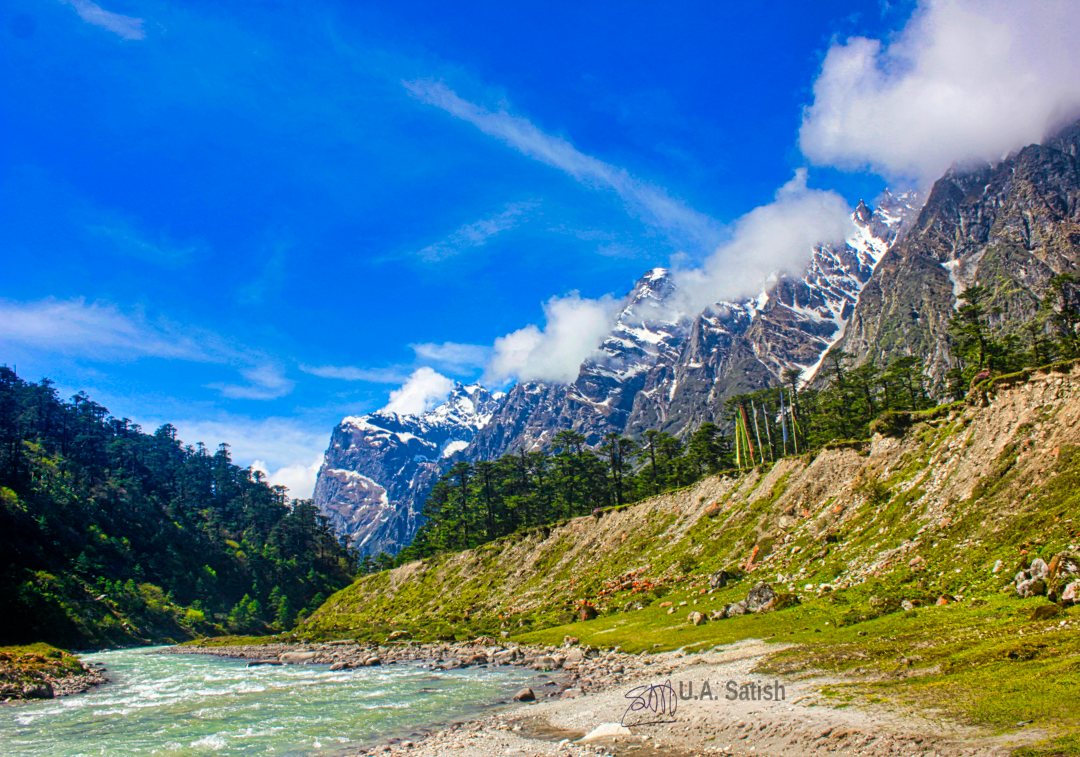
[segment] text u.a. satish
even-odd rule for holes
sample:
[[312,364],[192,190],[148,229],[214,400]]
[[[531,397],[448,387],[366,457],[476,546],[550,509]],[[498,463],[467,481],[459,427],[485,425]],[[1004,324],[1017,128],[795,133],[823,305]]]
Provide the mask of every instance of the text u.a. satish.
[[678,681],[679,700],[773,701],[785,700],[786,696],[784,686],[777,681],[763,684],[754,682],[739,683],[733,679],[723,683],[717,683],[715,687],[707,681],[696,683],[692,681]]

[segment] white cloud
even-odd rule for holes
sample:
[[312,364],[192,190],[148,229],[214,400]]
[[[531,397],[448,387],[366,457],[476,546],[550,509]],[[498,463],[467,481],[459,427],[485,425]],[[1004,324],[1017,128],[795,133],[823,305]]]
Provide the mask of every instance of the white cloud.
[[463,99],[443,83],[429,80],[404,82],[405,87],[414,97],[473,125],[482,132],[503,142],[525,155],[564,172],[582,184],[613,190],[632,211],[648,223],[669,232],[680,242],[702,249],[711,247],[719,237],[719,226],[714,220],[686,206],[659,188],[637,179],[624,170],[581,152],[566,139],[548,134],[526,119],[503,110],[490,111]]
[[[178,436],[186,445],[201,441],[213,452],[221,442],[228,443],[234,463],[243,466],[248,466],[263,472],[273,484],[287,485],[292,497],[305,498],[311,496],[315,479],[328,438],[328,432],[324,429],[314,430],[303,427],[292,419],[280,418],[255,419],[237,416],[224,416],[215,420],[195,419],[170,421],[178,431]],[[153,420],[140,424],[149,429],[157,428],[165,422]]]
[[758,293],[770,275],[781,273],[800,274],[808,263],[813,246],[819,243],[843,240],[851,230],[850,210],[843,198],[834,192],[808,189],[805,169],[800,169],[790,181],[778,190],[772,203],[755,208],[735,222],[731,239],[723,244],[698,268],[675,270],[676,304],[682,314],[693,315],[719,300],[735,300]]
[[451,372],[462,372],[482,367],[486,362],[491,352],[490,348],[482,345],[453,342],[441,343],[419,343],[410,345],[416,356],[419,360],[437,365]]
[[207,386],[221,392],[224,397],[239,399],[270,400],[284,396],[291,392],[294,386],[294,382],[286,378],[280,367],[270,364],[265,364],[243,369],[239,373],[248,382],[244,384],[211,384]]
[[889,44],[857,36],[830,48],[814,88],[814,103],[805,111],[800,136],[801,149],[812,161],[850,169],[871,168],[891,178],[910,178],[924,183],[933,180],[955,162],[997,159],[1020,146],[1041,141],[1049,131],[1080,112],[1080,12],[1071,0],[1020,2],[1013,0],[954,0],[922,3],[900,35]]
[[453,381],[429,367],[424,366],[414,371],[403,385],[390,393],[389,402],[382,410],[402,414],[418,414],[431,409],[447,398],[454,385]]
[[501,382],[509,379],[571,382],[577,377],[581,363],[595,352],[612,327],[618,304],[613,298],[583,299],[576,292],[563,297],[554,297],[544,304],[546,322],[543,329],[530,325],[497,339],[484,376],[488,381]]
[[255,459],[250,466],[253,470],[261,471],[270,485],[281,485],[287,488],[291,497],[296,498],[311,498],[319,470],[323,461],[323,456],[320,452],[308,463],[296,463],[284,466],[271,470],[264,460]]
[[215,351],[212,346],[184,334],[174,325],[163,323],[151,323],[140,315],[128,316],[109,304],[88,303],[81,299],[63,301],[50,298],[36,302],[22,303],[0,300],[0,342],[20,343],[33,348],[54,350],[68,355],[107,358],[139,357],[146,356],[202,361],[212,360]]
[[90,0],[61,0],[66,4],[72,7],[83,21],[107,30],[124,39],[131,40],[141,40],[145,38],[144,23],[143,19],[124,15],[108,11]]
[[89,303],[82,299],[62,300],[49,299],[24,303],[0,300],[0,345],[17,345],[32,351],[45,351],[96,362],[126,360],[150,357],[229,366],[235,368],[245,380],[245,384],[219,383],[207,385],[228,397],[251,399],[274,399],[289,393],[294,385],[274,362],[260,353],[232,343],[215,333],[162,320],[150,320],[143,313],[125,314],[111,304]]
[[489,239],[517,226],[522,215],[534,207],[535,203],[528,202],[508,203],[499,213],[461,226],[443,239],[420,250],[415,255],[427,263],[439,262],[456,256],[466,251],[485,246]]
[[386,384],[399,384],[407,380],[408,374],[405,369],[396,366],[381,368],[366,368],[350,366],[314,366],[303,364],[299,366],[302,372],[322,378],[351,381]]

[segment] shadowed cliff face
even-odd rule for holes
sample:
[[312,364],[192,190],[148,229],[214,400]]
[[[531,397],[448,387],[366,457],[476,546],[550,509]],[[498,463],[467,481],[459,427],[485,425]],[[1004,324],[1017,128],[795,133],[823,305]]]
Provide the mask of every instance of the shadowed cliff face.
[[344,419],[334,431],[315,487],[314,500],[339,534],[345,537],[364,554],[393,553],[409,542],[419,526],[420,504],[440,472],[442,463],[460,453],[480,428],[487,424],[502,397],[477,385],[465,386],[457,385],[445,403],[432,410],[415,416],[383,412]]
[[909,354],[925,358],[928,377],[940,388],[950,363],[947,335],[958,293],[977,283],[990,291],[990,305],[1003,328],[1016,327],[1032,317],[1052,275],[1077,272],[1080,266],[1080,124],[1076,124],[1044,144],[1027,147],[994,166],[951,172],[936,183],[908,234],[885,254],[864,291],[838,347],[861,362],[870,359],[883,363],[890,355]]

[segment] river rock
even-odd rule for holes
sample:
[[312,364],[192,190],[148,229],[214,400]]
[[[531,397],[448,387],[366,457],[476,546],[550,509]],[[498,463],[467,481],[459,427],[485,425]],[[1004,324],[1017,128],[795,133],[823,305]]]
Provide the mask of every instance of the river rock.
[[55,695],[53,688],[48,682],[35,682],[24,685],[22,691],[23,698],[28,699],[52,699]]
[[311,662],[316,656],[316,652],[286,652],[279,655],[280,662],[288,664],[303,664]]
[[364,667],[378,666],[382,664],[381,658],[377,656],[368,656],[363,662]]
[[532,665],[533,668],[539,670],[554,670],[561,667],[561,661],[556,657],[549,655],[543,655],[536,658],[535,659]]
[[517,655],[516,650],[510,649],[506,650],[503,650],[494,654],[492,658],[494,663],[500,665],[506,665],[511,664]]
[[588,743],[598,740],[633,736],[630,729],[618,723],[602,723],[595,728],[577,742],[580,743]]
[[583,662],[586,658],[585,651],[578,647],[567,650],[564,656],[564,664],[570,663],[571,664],[577,664]]
[[514,701],[527,702],[531,702],[536,700],[535,694],[531,688],[526,687],[518,691],[513,697]]

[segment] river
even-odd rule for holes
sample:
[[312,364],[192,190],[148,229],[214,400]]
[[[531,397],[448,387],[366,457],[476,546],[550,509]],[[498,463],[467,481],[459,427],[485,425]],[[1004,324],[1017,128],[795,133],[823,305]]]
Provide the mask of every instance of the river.
[[85,654],[86,661],[105,666],[111,682],[84,694],[0,707],[0,751],[7,757],[15,755],[293,755],[349,753],[388,736],[405,736],[421,728],[464,718],[498,701],[509,699],[519,687],[536,683],[536,672],[515,668],[472,668],[450,671],[430,671],[411,663],[333,672],[323,665],[263,666],[248,668],[244,661],[211,656],[163,654],[158,647]]

